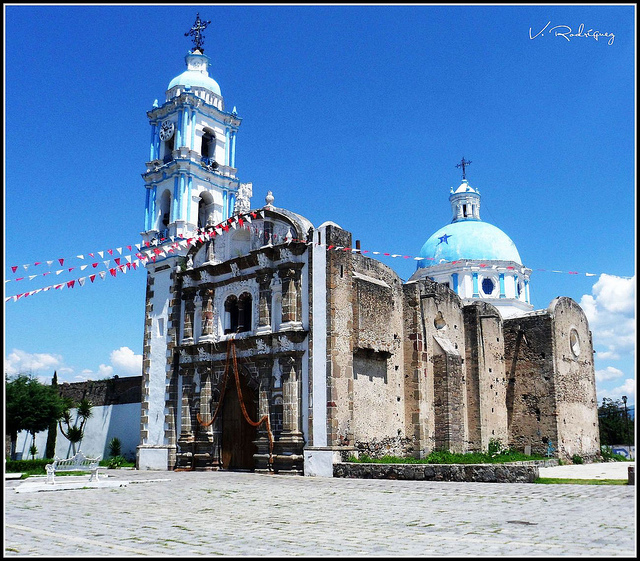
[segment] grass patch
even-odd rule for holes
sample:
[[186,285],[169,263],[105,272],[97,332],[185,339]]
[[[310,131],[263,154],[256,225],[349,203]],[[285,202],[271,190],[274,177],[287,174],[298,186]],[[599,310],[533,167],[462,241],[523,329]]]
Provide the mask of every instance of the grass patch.
[[386,455],[379,458],[372,458],[364,453],[358,459],[354,456],[350,456],[347,461],[357,463],[401,464],[494,464],[547,459],[542,456],[531,455],[531,456],[511,450],[505,450],[497,453],[481,452],[463,453],[454,453],[446,451],[434,451],[424,458],[420,459],[411,457],[401,457]]
[[628,480],[612,479],[578,479],[556,478],[538,478],[533,482],[539,484],[570,484],[593,485],[628,485]]

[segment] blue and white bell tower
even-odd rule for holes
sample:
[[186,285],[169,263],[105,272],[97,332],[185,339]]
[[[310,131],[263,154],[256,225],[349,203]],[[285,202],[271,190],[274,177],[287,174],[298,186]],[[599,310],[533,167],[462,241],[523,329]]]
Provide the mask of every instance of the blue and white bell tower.
[[186,70],[169,82],[165,103],[158,105],[157,99],[152,110],[147,113],[151,128],[150,157],[145,174],[146,200],[143,241],[174,237],[190,237],[200,228],[221,222],[233,214],[241,184],[236,176],[235,159],[237,133],[241,122],[235,110],[226,113],[219,84],[209,75],[210,58],[204,54],[202,31],[208,22],[202,22],[198,17],[191,34],[197,31],[194,38],[195,48],[185,56]]

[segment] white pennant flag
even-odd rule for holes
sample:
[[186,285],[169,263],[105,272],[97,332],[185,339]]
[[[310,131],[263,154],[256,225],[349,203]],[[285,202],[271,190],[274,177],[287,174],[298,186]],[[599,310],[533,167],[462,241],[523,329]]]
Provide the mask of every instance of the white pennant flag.
[[105,252],[101,251],[96,252],[99,254],[102,259],[104,257],[104,253]]
[[121,253],[122,255],[122,248],[116,248],[116,249],[120,255]]
[[84,259],[84,256],[82,255],[77,255],[76,257],[80,259]]
[[126,256],[125,257],[126,261],[130,263],[131,263],[131,257],[132,256],[128,255]]
[[139,243],[134,245],[136,246],[135,247],[139,250],[141,249],[141,245],[143,244]]
[[56,270],[55,274],[58,275],[64,271],[62,269],[57,271]]
[[105,278],[106,273],[105,271],[101,271],[98,273],[102,280],[106,279]]
[[27,268],[28,270],[29,264],[25,264],[24,266],[23,264],[23,268],[25,269],[26,272]]
[[83,265],[79,267],[81,268],[79,269],[83,270],[87,267],[89,266],[87,265]]
[[37,276],[40,276],[38,275],[31,275],[27,278],[29,278],[29,280],[31,280]]
[[82,277],[78,279],[77,279],[80,286],[84,286],[85,280],[86,277]]
[[50,261],[46,261],[47,265],[50,266],[51,266],[51,265],[53,262],[53,260],[48,260]]
[[103,261],[104,264],[108,269],[109,267],[110,260],[105,260],[107,261]]

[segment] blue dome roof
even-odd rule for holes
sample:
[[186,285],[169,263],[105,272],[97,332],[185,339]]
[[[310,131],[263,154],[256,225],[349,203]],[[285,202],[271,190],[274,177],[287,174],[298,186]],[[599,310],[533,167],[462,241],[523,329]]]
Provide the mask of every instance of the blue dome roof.
[[418,262],[418,268],[436,265],[442,262],[450,262],[460,260],[481,260],[490,261],[494,260],[511,261],[522,264],[520,256],[514,243],[505,233],[491,224],[477,220],[463,220],[451,223],[435,232],[425,243],[420,252],[420,257],[433,259],[424,259]]

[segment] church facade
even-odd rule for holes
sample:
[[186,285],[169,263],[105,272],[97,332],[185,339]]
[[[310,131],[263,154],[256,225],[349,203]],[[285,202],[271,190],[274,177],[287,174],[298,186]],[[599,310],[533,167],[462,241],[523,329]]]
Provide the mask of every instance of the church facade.
[[363,254],[350,232],[331,222],[316,226],[299,214],[276,206],[270,192],[261,206],[251,208],[252,184],[239,182],[235,165],[235,140],[241,121],[235,111],[226,112],[218,84],[208,74],[209,61],[199,39],[186,57],[187,70],[170,82],[164,103],[148,112],[152,133],[150,157],[144,177],[147,195],[144,238],[148,258],[142,390],[141,439],[137,452],[138,469],[243,469],[281,473],[332,476],[333,464],[351,454],[423,456],[439,448],[458,452],[487,449],[493,439],[520,450],[569,458],[576,454],[588,459],[599,455],[598,420],[591,335],[584,312],[571,298],[556,298],[545,310],[533,310],[529,297],[529,274],[507,235],[479,219],[480,194],[465,181],[450,197],[455,219],[426,242],[415,274],[405,283],[391,268]]

